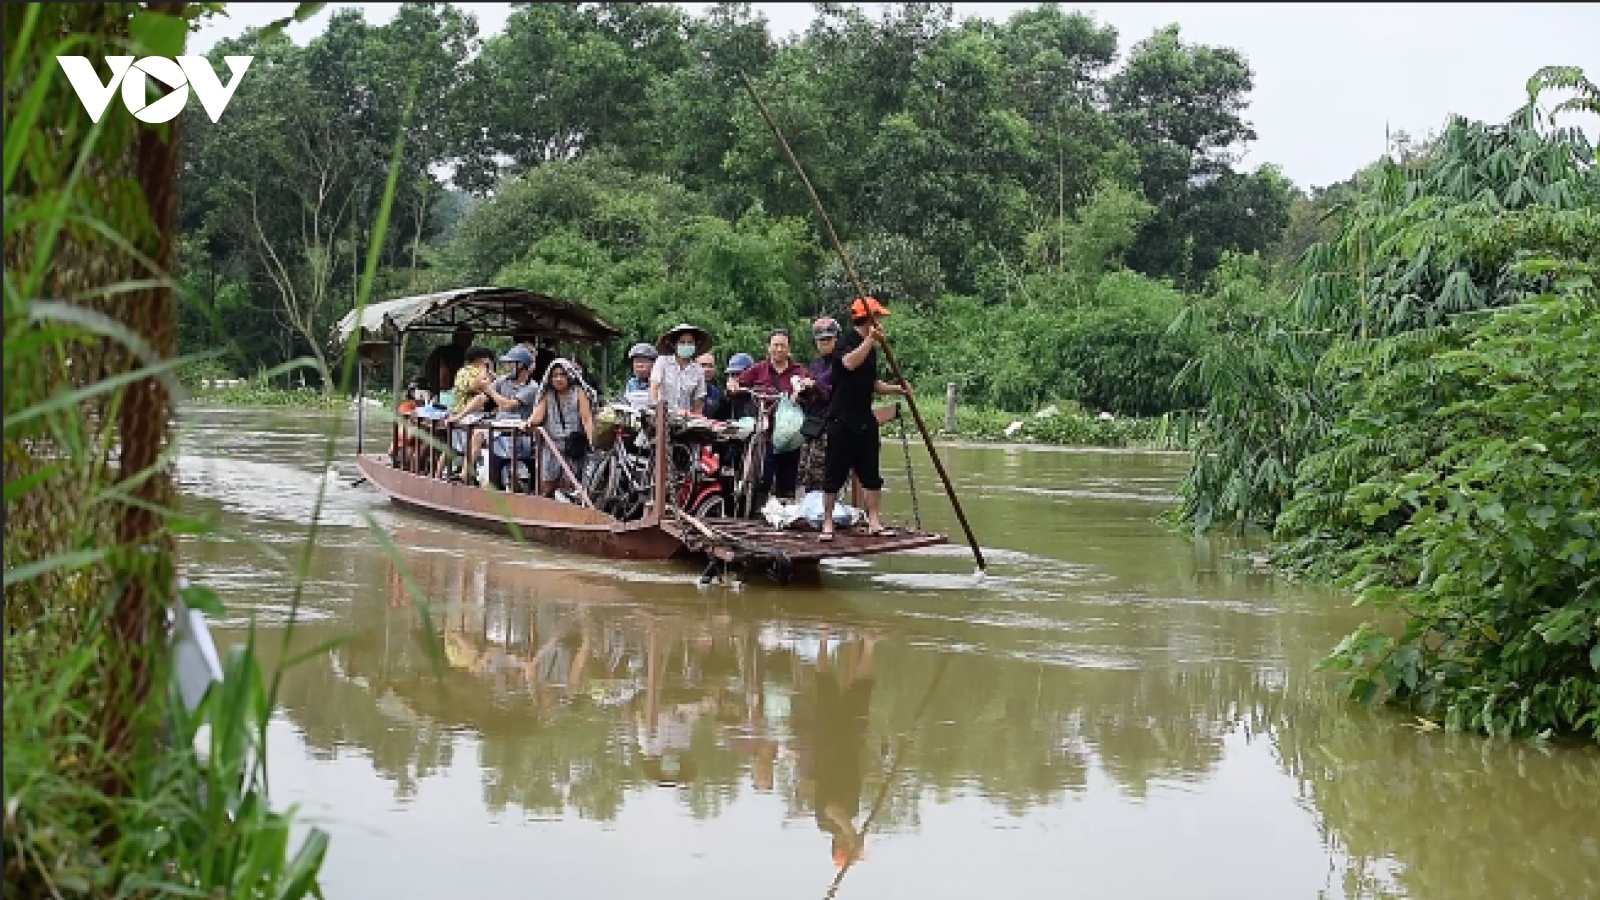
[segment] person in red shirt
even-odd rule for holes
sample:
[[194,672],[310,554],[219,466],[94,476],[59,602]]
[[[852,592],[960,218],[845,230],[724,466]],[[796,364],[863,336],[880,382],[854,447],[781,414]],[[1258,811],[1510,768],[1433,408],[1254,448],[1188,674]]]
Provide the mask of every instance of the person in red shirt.
[[[768,338],[767,359],[751,367],[741,374],[739,382],[742,387],[759,389],[788,396],[798,401],[798,396],[813,384],[809,372],[791,358],[790,334],[784,329],[775,329]],[[787,501],[793,501],[797,484],[801,449],[775,454],[769,442],[754,507],[759,510],[776,487],[776,496]]]

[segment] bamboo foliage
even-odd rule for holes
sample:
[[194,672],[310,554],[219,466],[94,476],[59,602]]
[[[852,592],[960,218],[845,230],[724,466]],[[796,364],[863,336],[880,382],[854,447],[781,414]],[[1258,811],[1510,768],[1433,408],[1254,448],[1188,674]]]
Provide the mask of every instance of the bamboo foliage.
[[[1348,638],[1328,659],[1355,698],[1401,702],[1450,727],[1506,735],[1572,730],[1600,737],[1600,618],[1594,458],[1592,411],[1596,406],[1595,274],[1600,271],[1600,169],[1588,137],[1541,110],[1547,90],[1572,93],[1555,111],[1592,110],[1597,90],[1576,68],[1547,68],[1530,79],[1528,103],[1498,126],[1453,118],[1427,154],[1403,165],[1387,157],[1366,174],[1332,238],[1307,249],[1295,292],[1282,306],[1209,328],[1218,337],[1186,373],[1209,397],[1180,515],[1198,529],[1224,524],[1267,526],[1285,543],[1279,556],[1291,566],[1350,586],[1362,601],[1406,613],[1407,630],[1395,637],[1367,625]],[[1195,308],[1176,327],[1184,327],[1208,309]]]

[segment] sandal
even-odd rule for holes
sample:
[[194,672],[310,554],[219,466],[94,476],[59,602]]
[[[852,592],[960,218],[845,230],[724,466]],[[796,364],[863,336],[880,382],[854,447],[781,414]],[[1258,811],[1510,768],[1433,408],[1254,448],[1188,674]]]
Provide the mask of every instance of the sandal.
[[822,531],[819,535],[819,541],[824,542],[832,542],[834,539],[834,531]]

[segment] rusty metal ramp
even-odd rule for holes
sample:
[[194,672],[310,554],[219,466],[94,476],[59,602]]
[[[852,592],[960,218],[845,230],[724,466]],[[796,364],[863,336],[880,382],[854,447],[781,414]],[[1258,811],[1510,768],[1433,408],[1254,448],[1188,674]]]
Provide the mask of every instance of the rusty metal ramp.
[[718,559],[741,562],[764,558],[781,558],[792,564],[810,563],[829,558],[853,557],[903,551],[944,544],[947,538],[940,534],[892,526],[893,536],[872,536],[863,528],[839,529],[832,542],[822,542],[817,531],[778,529],[761,520],[725,518],[685,519],[675,522],[663,522],[663,527],[672,527],[688,547]]

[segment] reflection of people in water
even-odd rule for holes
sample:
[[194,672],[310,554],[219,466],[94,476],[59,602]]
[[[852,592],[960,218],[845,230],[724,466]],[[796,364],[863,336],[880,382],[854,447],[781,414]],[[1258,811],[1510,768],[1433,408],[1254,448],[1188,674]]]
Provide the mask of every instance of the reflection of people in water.
[[738,753],[750,759],[752,787],[759,792],[770,792],[774,789],[779,742],[772,736],[768,721],[765,666],[758,627],[751,625],[732,637],[731,642],[737,657],[741,702],[729,702],[723,716],[729,745]]
[[694,726],[700,715],[716,707],[714,701],[708,699],[700,703],[679,703],[663,709],[660,697],[664,679],[665,655],[662,651],[660,630],[652,621],[647,627],[646,654],[646,685],[644,710],[635,713],[636,732],[641,754],[641,766],[647,778],[662,785],[684,785],[694,780],[695,770],[690,750]]
[[862,837],[854,821],[859,812],[863,779],[861,762],[873,684],[872,657],[876,638],[869,636],[840,650],[841,677],[836,677],[827,652],[827,634],[825,630],[816,662],[816,685],[812,745],[815,819],[819,828],[832,836],[831,847],[834,864],[841,867],[862,857]]

